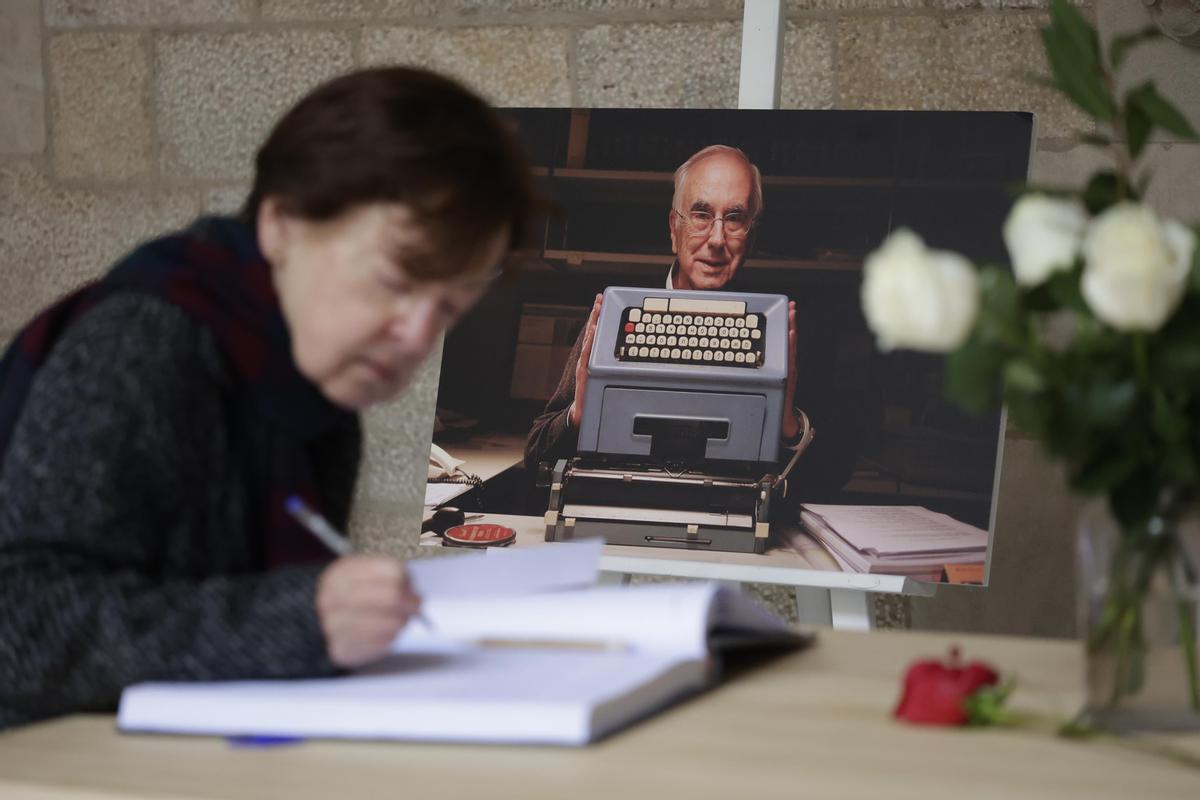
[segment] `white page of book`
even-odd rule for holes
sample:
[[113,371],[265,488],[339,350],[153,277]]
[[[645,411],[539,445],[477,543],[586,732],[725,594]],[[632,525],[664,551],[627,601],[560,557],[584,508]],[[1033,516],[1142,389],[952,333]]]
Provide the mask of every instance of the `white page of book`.
[[434,598],[426,602],[422,612],[433,624],[432,629],[418,622],[409,624],[393,645],[393,652],[414,652],[486,640],[587,643],[615,650],[623,649],[670,654],[682,658],[702,659],[708,652],[708,632],[716,625],[766,633],[789,631],[787,624],[745,596],[710,583],[648,585],[636,587],[606,586],[574,591],[526,596],[501,596],[485,598]]
[[[549,642],[585,642],[611,648],[664,653],[683,658],[703,658],[707,653],[707,636],[714,598],[719,588],[713,583],[634,586],[605,586],[565,592],[549,592],[536,595],[481,597],[430,597],[423,604],[422,613],[434,624],[432,629],[417,622],[411,623],[401,632],[393,646],[393,652],[421,651],[449,641],[507,640]],[[767,614],[765,620],[755,617],[760,623],[768,625],[775,619]]]
[[858,550],[877,555],[953,552],[987,548],[987,532],[943,514],[917,506],[875,506],[804,504],[804,508],[820,516],[829,527]]

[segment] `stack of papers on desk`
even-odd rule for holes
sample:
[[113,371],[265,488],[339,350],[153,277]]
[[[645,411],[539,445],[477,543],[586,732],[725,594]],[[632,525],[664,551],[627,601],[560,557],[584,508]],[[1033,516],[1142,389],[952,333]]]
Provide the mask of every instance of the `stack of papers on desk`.
[[588,743],[707,687],[715,677],[715,652],[734,646],[797,647],[808,640],[742,595],[711,583],[661,584],[636,587],[594,586],[601,544],[596,540],[413,562],[411,568],[431,628],[412,621],[393,645],[392,657],[350,676],[323,679],[205,683],[147,683],[124,690],[117,721],[122,731],[251,736],[286,736],[571,745]]
[[947,515],[918,506],[869,506],[806,504],[801,507],[800,520],[806,531],[821,544],[846,571],[855,572],[892,574],[937,581],[945,564],[983,563],[986,558],[988,535],[986,531],[959,521]]

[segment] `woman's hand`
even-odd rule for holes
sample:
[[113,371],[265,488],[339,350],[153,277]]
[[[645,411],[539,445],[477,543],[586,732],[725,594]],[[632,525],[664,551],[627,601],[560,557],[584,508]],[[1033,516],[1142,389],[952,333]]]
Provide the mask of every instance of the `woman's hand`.
[[320,574],[316,594],[316,606],[329,657],[335,665],[345,668],[354,668],[379,659],[387,654],[394,639],[409,620],[420,610],[420,599],[412,590],[403,562],[390,556],[365,554],[352,554],[337,559]]

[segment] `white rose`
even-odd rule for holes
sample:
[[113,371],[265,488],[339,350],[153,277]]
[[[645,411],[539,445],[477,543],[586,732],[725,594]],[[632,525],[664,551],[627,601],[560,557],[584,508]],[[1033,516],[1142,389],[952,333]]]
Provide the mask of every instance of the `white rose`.
[[965,258],[953,252],[929,250],[917,235],[906,229],[898,229],[878,249],[866,257],[861,299],[867,322],[876,336],[880,349],[906,348],[934,352],[948,352],[960,346],[967,337],[974,322],[979,306],[979,288],[975,270]]
[[1196,240],[1195,234],[1182,224],[1171,220],[1160,221],[1150,209],[1127,201],[1111,207],[1093,220],[1085,235],[1083,246],[1085,261],[1081,287],[1086,302],[1096,316],[1116,329],[1124,331],[1152,331],[1158,329],[1177,307],[1183,295]]
[[1044,195],[1030,194],[1020,198],[1011,211],[1002,229],[1003,237],[1011,258],[1016,281],[1023,286],[1035,286],[1044,282],[1055,272],[1068,270],[1074,263],[1087,221],[1087,214],[1077,201],[1052,198]]

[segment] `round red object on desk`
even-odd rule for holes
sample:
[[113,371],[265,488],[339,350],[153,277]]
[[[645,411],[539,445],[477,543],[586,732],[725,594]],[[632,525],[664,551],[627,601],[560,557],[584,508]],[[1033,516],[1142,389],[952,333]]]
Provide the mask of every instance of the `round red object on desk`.
[[443,545],[476,548],[485,548],[491,546],[508,546],[515,540],[515,530],[499,524],[485,524],[468,524],[456,526],[447,529],[443,536]]

